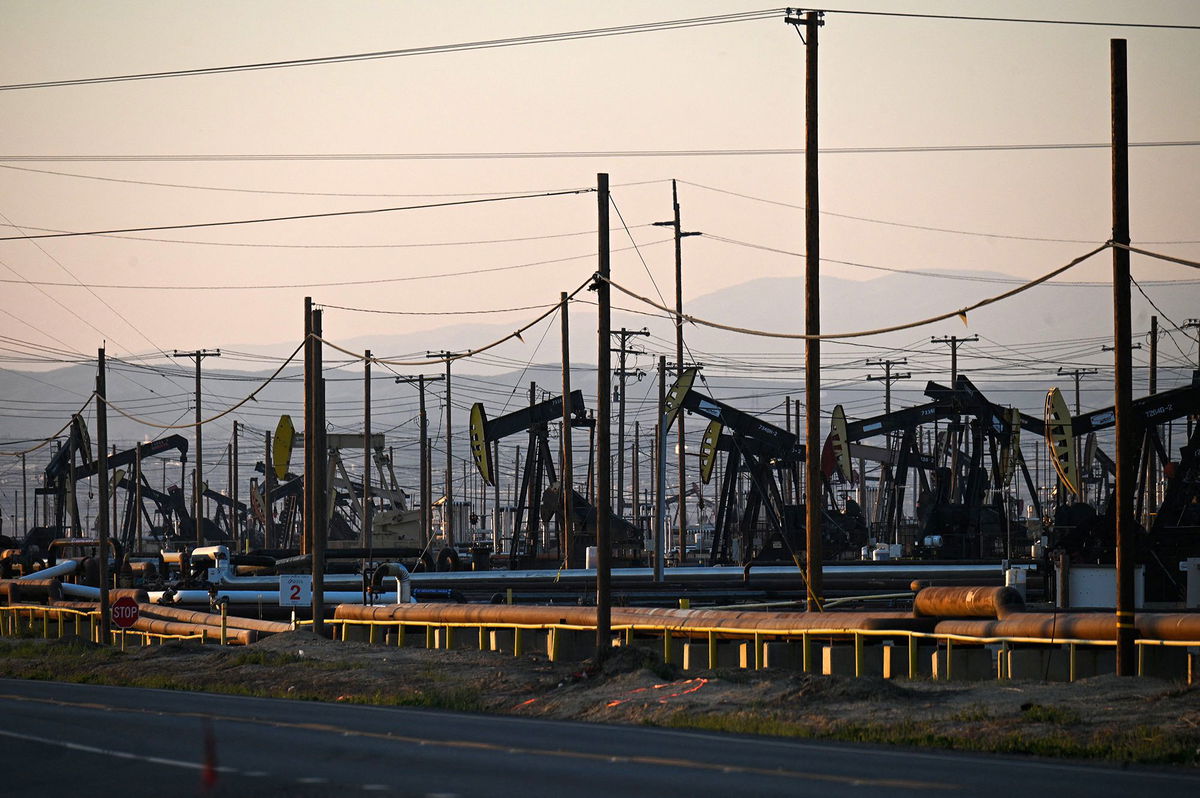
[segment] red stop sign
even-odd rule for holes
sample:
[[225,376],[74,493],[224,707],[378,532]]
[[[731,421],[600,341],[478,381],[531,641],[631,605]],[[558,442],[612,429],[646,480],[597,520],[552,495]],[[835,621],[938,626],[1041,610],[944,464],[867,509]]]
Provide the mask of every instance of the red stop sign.
[[114,601],[110,607],[110,612],[112,623],[119,628],[126,629],[132,627],[137,621],[139,617],[139,609],[137,603],[132,597],[122,596]]

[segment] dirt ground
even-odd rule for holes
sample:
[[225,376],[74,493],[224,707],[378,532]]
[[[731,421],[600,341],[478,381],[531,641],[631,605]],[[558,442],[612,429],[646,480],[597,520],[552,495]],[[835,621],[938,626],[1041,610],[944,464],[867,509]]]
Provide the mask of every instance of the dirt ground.
[[324,640],[305,630],[276,635],[246,648],[171,644],[122,652],[70,637],[59,640],[0,639],[0,677],[88,682],[398,706],[417,706],[622,724],[642,724],[755,734],[803,737],[1197,767],[1200,762],[1200,688],[1156,680],[1100,676],[1071,684],[1032,682],[933,682],[813,675],[787,671],[720,670],[683,673],[639,649],[620,649],[599,669],[591,663],[556,664],[537,654],[519,657],[491,652],[384,647]]

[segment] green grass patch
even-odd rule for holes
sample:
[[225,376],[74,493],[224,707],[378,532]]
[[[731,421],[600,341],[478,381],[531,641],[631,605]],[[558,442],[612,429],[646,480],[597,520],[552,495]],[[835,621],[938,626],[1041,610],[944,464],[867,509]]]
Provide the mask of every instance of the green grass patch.
[[995,731],[979,734],[968,728],[956,731],[930,721],[877,724],[795,722],[753,713],[703,714],[677,713],[658,724],[674,728],[685,728],[730,733],[960,750],[964,751],[1112,761],[1145,764],[1200,765],[1200,733],[1180,733],[1147,726],[1074,735],[1060,728],[1045,734],[1034,734],[1027,730]]
[[1080,715],[1073,710],[1060,707],[1035,704],[1025,704],[1021,708],[1025,721],[1063,726],[1071,726],[1079,724],[1081,720]]

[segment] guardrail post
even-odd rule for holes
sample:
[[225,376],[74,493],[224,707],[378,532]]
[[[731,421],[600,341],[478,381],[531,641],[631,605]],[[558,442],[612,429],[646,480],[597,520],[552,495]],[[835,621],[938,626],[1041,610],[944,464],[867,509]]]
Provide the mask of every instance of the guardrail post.
[[812,672],[812,655],[811,638],[808,633],[802,633],[801,637],[802,641],[802,664],[803,672],[808,673]]
[[1141,642],[1136,642],[1137,650],[1137,670],[1136,675],[1140,677],[1144,674],[1145,655],[1145,647]]
[[1068,644],[1069,662],[1069,681],[1074,682],[1077,678],[1077,645],[1073,643]]
[[49,610],[42,610],[43,621],[42,630],[42,637],[48,639],[49,637]]
[[513,628],[513,652],[515,658],[523,655],[523,639],[524,637],[522,628],[515,626]]
[[909,633],[907,637],[908,647],[908,679],[915,680],[918,674],[918,640],[913,634]]
[[946,680],[950,680],[952,677],[952,640],[948,637],[946,640],[946,661],[945,676]]
[[632,646],[634,638],[634,630],[633,626],[627,626],[625,629],[625,638],[624,642],[626,647]]
[[864,652],[862,635],[856,632],[853,637],[854,647],[854,656],[855,678],[861,678],[863,671],[863,664]]
[[707,634],[708,666],[710,670],[718,668],[718,654],[716,633],[710,630]]
[[478,629],[478,642],[480,651],[485,651],[489,649],[489,634],[487,628],[481,625]]
[[405,645],[406,631],[406,627],[402,624],[396,624],[396,647],[402,647]]
[[220,629],[220,645],[225,646],[228,644],[227,636],[228,624],[228,608],[227,603],[223,601],[220,606],[221,610]]
[[754,667],[757,671],[763,668],[763,638],[761,633],[756,632],[753,637],[754,655]]
[[432,625],[426,624],[425,628],[426,632],[426,649],[433,649],[436,643],[434,627]]
[[445,649],[450,650],[454,649],[455,637],[455,627],[451,626],[445,626]]
[[57,613],[57,617],[58,637],[61,638],[64,636],[64,627],[65,625],[63,616],[61,612]]
[[672,638],[670,630],[664,626],[663,629],[663,635],[662,652],[664,664],[671,664],[671,648]]

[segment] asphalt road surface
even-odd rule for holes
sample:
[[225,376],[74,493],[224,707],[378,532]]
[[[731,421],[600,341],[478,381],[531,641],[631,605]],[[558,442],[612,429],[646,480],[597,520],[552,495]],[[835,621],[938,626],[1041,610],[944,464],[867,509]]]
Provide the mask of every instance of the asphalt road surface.
[[882,748],[419,710],[368,707],[103,686],[0,680],[0,794],[12,796],[96,796],[307,796],[375,794],[439,798],[512,795],[527,798],[617,798],[687,796],[896,796],[953,793],[970,796],[1013,796],[1200,795],[1200,774]]

